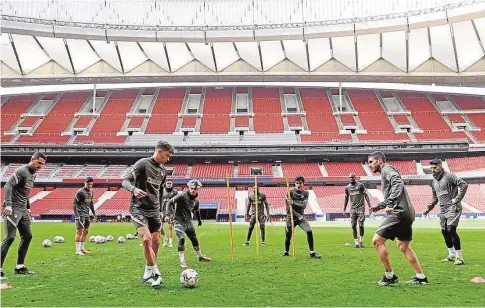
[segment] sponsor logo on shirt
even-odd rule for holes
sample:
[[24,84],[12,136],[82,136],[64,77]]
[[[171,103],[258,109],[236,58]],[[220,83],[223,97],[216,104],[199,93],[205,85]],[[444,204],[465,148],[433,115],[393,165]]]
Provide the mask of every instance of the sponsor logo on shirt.
[[443,196],[448,194],[448,191],[446,190],[442,190],[437,192],[437,196]]

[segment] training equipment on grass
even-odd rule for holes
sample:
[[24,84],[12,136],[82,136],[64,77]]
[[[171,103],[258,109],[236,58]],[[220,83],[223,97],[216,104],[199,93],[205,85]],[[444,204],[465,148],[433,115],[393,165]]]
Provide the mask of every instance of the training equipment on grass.
[[106,242],[106,238],[102,236],[96,236],[95,239],[95,243],[97,244],[101,244]]
[[107,237],[106,235],[106,241],[110,242],[114,240],[112,239],[114,239],[112,235],[108,235]]
[[227,191],[229,215],[230,234],[231,252],[231,258],[233,262],[235,258],[234,247],[234,236],[232,220],[232,209],[230,192],[229,177],[229,173],[230,172],[226,171],[226,181]]
[[479,276],[475,277],[471,280],[472,283],[476,283],[479,284],[485,283],[485,279]]
[[296,240],[294,232],[294,226],[293,213],[293,209],[290,191],[290,189],[288,177],[288,172],[285,172],[285,177],[287,189],[287,200],[289,208],[291,224],[292,242],[292,258],[295,259],[296,257]]
[[89,241],[94,243],[95,241],[95,236],[90,236]]
[[52,245],[51,241],[49,239],[45,239],[42,243],[42,246],[46,248],[50,248]]
[[121,237],[118,237],[118,243],[125,243],[125,238],[123,236],[119,236]]
[[180,277],[180,281],[182,285],[188,288],[194,288],[197,283],[199,279],[199,275],[198,274],[195,270],[191,269],[186,269],[181,273]]
[[61,236],[57,236],[54,238],[54,242],[57,243],[64,243],[64,238]]
[[130,233],[126,235],[126,239],[129,240],[135,239],[134,238],[133,234]]

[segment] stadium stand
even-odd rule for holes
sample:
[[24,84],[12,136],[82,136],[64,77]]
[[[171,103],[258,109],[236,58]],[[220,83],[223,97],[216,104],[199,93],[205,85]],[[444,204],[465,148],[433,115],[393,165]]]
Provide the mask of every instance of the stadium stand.
[[446,159],[446,163],[447,162],[451,172],[461,172],[470,171],[485,172],[485,157],[483,156],[477,156],[479,157],[456,158],[452,158]]
[[349,174],[354,173],[358,176],[363,176],[367,175],[361,163],[347,162],[324,162],[323,164],[328,174],[328,176],[344,176],[348,178]]
[[203,116],[201,122],[200,133],[225,134],[230,131],[230,115],[232,107],[232,88],[217,89],[213,88],[207,88],[206,90],[205,99],[202,112]]
[[254,131],[257,133],[281,133],[284,131],[283,122],[281,114],[281,103],[278,88],[254,88],[252,92],[252,97],[254,117],[253,116],[254,126]]
[[284,176],[288,175],[289,178],[290,176],[290,181],[292,181],[291,177],[292,178],[301,175],[303,175],[307,177],[321,177],[323,176],[317,163],[300,163],[296,164],[290,163],[282,163],[281,165],[283,172]]
[[145,130],[145,134],[166,134],[175,132],[178,120],[178,112],[180,114],[186,90],[185,88],[169,88],[167,89],[161,89],[154,104],[148,124]]
[[192,178],[226,178],[226,172],[230,174],[228,175],[232,178],[234,169],[233,165],[229,164],[194,164],[192,168],[191,175]]
[[272,168],[272,164],[263,164],[253,163],[251,164],[239,164],[238,167],[238,175],[241,176],[251,176],[251,168],[261,168],[262,170],[262,176],[271,177],[273,176]]

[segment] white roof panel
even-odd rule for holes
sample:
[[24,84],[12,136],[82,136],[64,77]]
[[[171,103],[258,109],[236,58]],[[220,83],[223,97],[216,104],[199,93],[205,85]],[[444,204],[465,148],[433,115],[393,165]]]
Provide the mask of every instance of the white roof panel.
[[333,56],[334,58],[346,66],[355,71],[356,71],[355,53],[354,36],[348,36],[346,37],[338,37],[332,38]]
[[170,63],[171,64],[172,72],[176,71],[193,60],[194,59],[192,56],[184,43],[167,43],[166,46]]
[[150,59],[161,67],[168,72],[169,72],[168,62],[167,61],[165,51],[163,45],[163,43],[155,42],[139,42],[142,47],[144,51]]
[[125,73],[130,71],[141,64],[147,61],[147,58],[135,42],[123,42],[118,42],[118,46],[123,64],[124,69]]
[[260,42],[262,58],[263,60],[263,68],[265,71],[269,69],[280,62],[285,58],[281,45],[281,41],[263,41],[265,42]]
[[32,36],[16,35],[12,35],[12,36],[22,68],[25,74],[33,70],[50,61],[50,59],[38,45]]
[[410,31],[409,36],[409,71],[413,70],[430,58],[429,42],[428,37],[428,28],[423,28],[421,29],[415,29]]
[[382,34],[383,46],[382,53],[382,57],[389,62],[404,71],[406,71],[406,35],[404,31],[399,31],[397,32],[390,32]]
[[376,61],[380,58],[380,34],[371,34],[367,35],[358,36],[357,39],[358,55],[358,59],[359,71],[363,70],[368,66]]
[[480,37],[482,44],[484,44],[485,40],[485,17],[483,18],[475,19],[474,22]]
[[98,56],[94,52],[89,45],[86,40],[74,40],[68,39],[67,42],[71,56],[76,72],[80,72],[84,70],[94,64],[100,60]]
[[430,30],[431,39],[432,53],[433,58],[455,71],[457,71],[456,62],[451,34],[449,25],[443,25],[441,26],[431,27]]
[[214,51],[216,58],[218,70],[220,71],[226,68],[233,63],[239,59],[239,58],[234,47],[233,43],[214,43],[213,45]]
[[452,23],[455,40],[460,71],[462,71],[466,69],[473,64],[482,57],[484,56],[483,52],[479,44],[477,36],[475,32],[471,21],[462,22],[453,24]]
[[188,43],[189,46],[194,56],[197,60],[205,65],[209,68],[214,71],[216,71],[215,64],[213,58],[212,51],[210,45],[207,45],[203,43]]
[[0,60],[2,61],[9,66],[18,73],[20,73],[20,69],[17,62],[11,43],[9,39],[8,34],[4,33],[2,33],[1,40]]
[[235,43],[239,53],[240,57],[249,64],[256,68],[256,69],[260,71],[261,69],[258,47],[256,42],[238,42],[236,43]]
[[331,59],[331,53],[329,39],[327,38],[323,38],[319,39],[314,39],[308,40],[310,66],[310,70],[312,71],[319,67],[326,62]]
[[308,70],[308,68],[306,50],[305,42],[301,40],[287,40],[283,42],[286,54],[286,56],[289,60],[293,62],[306,71]]
[[72,69],[68,55],[63,40],[54,38],[42,37],[36,37],[51,59],[52,59],[63,67],[68,71],[72,73]]
[[91,40],[90,42],[95,50],[103,60],[112,66],[117,70],[122,73],[121,65],[117,54],[116,49],[114,42],[98,41]]

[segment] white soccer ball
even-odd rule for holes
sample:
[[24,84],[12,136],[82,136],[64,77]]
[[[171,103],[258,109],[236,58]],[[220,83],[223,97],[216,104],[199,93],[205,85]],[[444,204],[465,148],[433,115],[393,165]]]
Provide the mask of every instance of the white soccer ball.
[[94,236],[90,236],[89,241],[91,242],[95,242],[95,238],[97,237]]
[[130,240],[133,239],[134,239],[134,238],[133,234],[130,233],[126,235],[126,239]]
[[114,240],[112,239],[114,239],[112,235],[108,235],[106,238],[106,241],[110,242]]
[[54,242],[57,243],[64,243],[64,238],[61,236],[57,236],[54,238]]
[[197,283],[199,279],[199,275],[198,274],[194,269],[187,269],[183,271],[180,276],[180,281],[183,286],[189,288],[194,288]]
[[98,244],[102,244],[104,239],[103,237],[98,235],[98,236],[95,237],[95,243]]
[[46,248],[50,248],[52,245],[51,241],[49,239],[45,239],[42,243],[42,246]]
[[122,236],[121,235],[118,239],[118,243],[124,243],[125,242],[125,238]]

